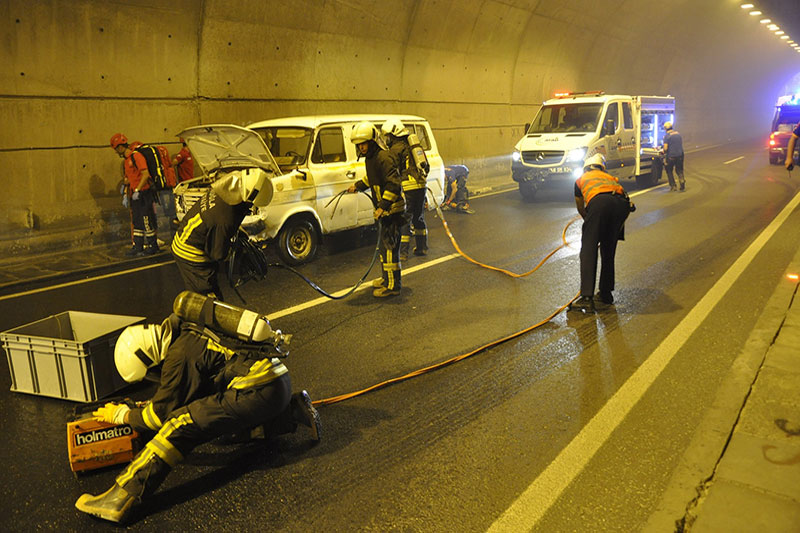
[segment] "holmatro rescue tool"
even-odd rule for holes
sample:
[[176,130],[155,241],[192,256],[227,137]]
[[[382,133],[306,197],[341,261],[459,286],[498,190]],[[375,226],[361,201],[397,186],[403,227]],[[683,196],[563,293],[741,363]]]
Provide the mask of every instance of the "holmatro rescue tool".
[[67,441],[69,461],[71,470],[76,473],[101,468],[112,465],[130,462],[141,448],[141,441],[138,433],[129,424],[112,424],[98,420],[91,412],[99,404],[91,404],[81,408],[89,411],[74,415],[75,419],[67,423]]

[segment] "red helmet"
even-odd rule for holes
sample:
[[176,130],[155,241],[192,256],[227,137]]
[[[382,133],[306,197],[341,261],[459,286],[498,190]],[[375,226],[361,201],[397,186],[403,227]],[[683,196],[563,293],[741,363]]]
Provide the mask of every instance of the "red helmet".
[[116,133],[111,137],[110,142],[112,148],[116,149],[117,146],[125,144],[128,144],[128,141],[124,134],[120,133]]

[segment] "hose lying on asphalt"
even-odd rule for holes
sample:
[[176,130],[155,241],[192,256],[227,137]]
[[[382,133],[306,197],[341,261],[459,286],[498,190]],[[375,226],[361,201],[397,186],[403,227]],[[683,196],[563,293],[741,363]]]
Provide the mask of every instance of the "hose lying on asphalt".
[[[424,374],[460,361],[530,332],[547,323],[567,308],[578,295],[577,293],[570,301],[560,307],[544,319],[533,325],[511,334],[483,345],[466,353],[455,356],[443,361],[408,373],[400,376],[383,381],[369,387],[356,391],[314,401],[313,405],[328,405],[350,399]],[[449,229],[440,208],[437,206],[437,211],[442,220],[445,229],[452,243],[458,252],[469,261],[482,267],[501,272],[512,277],[520,278],[531,274],[540,267],[559,250],[569,244],[566,240],[566,232],[570,225],[580,218],[576,216],[569,221],[562,232],[562,244],[546,255],[534,269],[524,274],[516,274],[506,270],[481,263],[471,258],[462,252]]]

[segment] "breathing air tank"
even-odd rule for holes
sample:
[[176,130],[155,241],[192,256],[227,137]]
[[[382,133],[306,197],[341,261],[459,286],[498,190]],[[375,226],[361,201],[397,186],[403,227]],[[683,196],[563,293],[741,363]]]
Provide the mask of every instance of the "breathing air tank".
[[269,342],[276,343],[284,338],[279,331],[274,331],[266,317],[252,311],[227,304],[218,300],[190,291],[183,291],[174,299],[173,310],[176,315],[184,320],[208,327],[213,330],[239,339],[246,342],[258,343]]
[[415,133],[410,133],[408,136],[408,141],[413,161],[419,172],[422,177],[427,176],[430,169],[430,166],[428,162],[427,157],[422,147],[418,137]]

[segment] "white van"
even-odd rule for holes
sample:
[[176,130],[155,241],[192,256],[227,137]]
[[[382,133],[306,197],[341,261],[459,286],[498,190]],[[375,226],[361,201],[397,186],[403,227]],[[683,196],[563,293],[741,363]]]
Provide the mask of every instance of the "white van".
[[609,95],[599,92],[559,94],[543,103],[531,124],[526,127],[526,135],[518,141],[512,154],[512,179],[518,183],[520,195],[526,200],[533,200],[538,189],[549,182],[576,180],[582,173],[583,161],[588,156],[598,152],[606,157],[607,172],[619,178],[635,178],[641,186],[656,185],[661,176],[662,167],[659,151],[664,135],[663,122],[675,120],[675,98],[670,96],[645,96]]
[[[272,178],[274,193],[271,203],[245,218],[241,227],[256,241],[273,240],[282,259],[291,264],[300,264],[314,258],[321,235],[374,224],[372,201],[363,194],[339,194],[365,175],[364,161],[358,159],[356,148],[349,140],[352,127],[360,121],[370,121],[380,128],[385,121],[392,118],[401,120],[406,127],[417,135],[430,163],[430,172],[428,176],[428,206],[432,209],[443,201],[444,166],[429,124],[424,118],[408,115],[338,115],[277,118],[251,124],[246,127],[260,135],[283,174]],[[204,177],[179,184],[175,191],[179,219],[214,178]],[[195,146],[189,137],[183,135],[194,154]]]

